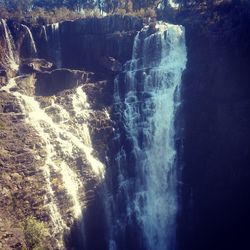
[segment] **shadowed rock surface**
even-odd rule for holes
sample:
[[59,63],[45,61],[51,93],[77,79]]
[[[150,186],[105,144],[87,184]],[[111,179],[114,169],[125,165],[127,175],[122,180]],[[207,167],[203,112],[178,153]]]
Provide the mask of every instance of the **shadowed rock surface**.
[[188,54],[188,62],[185,74],[183,78],[182,93],[183,101],[181,114],[184,128],[183,141],[180,147],[183,151],[183,167],[181,188],[182,192],[179,228],[179,249],[190,250],[211,250],[248,249],[250,245],[248,238],[250,218],[249,214],[250,206],[250,184],[249,180],[250,176],[249,164],[250,160],[250,121],[249,117],[250,103],[250,25],[250,4],[236,4],[218,5],[202,14],[197,10],[181,14],[179,18],[186,28],[186,34]]
[[54,95],[61,91],[79,86],[79,85],[87,82],[88,80],[88,73],[87,73],[83,71],[76,70],[62,69],[58,69],[50,72],[40,72],[36,74],[36,80],[37,78],[36,87],[36,93],[37,95],[48,96]]

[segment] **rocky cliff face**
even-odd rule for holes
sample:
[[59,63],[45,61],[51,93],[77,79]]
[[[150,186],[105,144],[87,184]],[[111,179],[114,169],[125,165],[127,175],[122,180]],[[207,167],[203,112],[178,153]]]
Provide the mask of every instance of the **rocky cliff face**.
[[134,37],[143,24],[140,19],[129,17],[112,16],[103,19],[93,18],[55,24],[45,27],[35,27],[31,30],[26,26],[2,20],[1,25],[0,47],[1,51],[0,130],[1,135],[0,150],[1,176],[0,180],[1,204],[0,215],[1,231],[0,235],[1,249],[19,249],[26,247],[22,223],[31,215],[42,221],[46,222],[52,236],[47,242],[46,249],[63,249],[68,244],[67,249],[76,247],[69,238],[69,231],[71,227],[76,229],[79,233],[84,226],[79,220],[86,212],[84,208],[93,206],[95,210],[100,203],[96,199],[99,185],[102,181],[104,170],[108,155],[108,145],[113,133],[112,124],[110,117],[113,91],[113,80],[116,73],[120,71],[122,64],[131,57]]
[[248,233],[250,200],[249,195],[249,173],[250,141],[249,127],[250,123],[249,116],[250,79],[249,75],[250,67],[249,5],[223,5],[202,13],[190,13],[186,17],[182,15],[179,21],[183,22],[186,28],[186,34],[188,53],[188,62],[186,72],[183,79],[183,109],[182,114],[184,125],[183,158],[182,207],[179,231],[181,236],[179,249],[199,250],[204,249],[244,249],[249,248]]

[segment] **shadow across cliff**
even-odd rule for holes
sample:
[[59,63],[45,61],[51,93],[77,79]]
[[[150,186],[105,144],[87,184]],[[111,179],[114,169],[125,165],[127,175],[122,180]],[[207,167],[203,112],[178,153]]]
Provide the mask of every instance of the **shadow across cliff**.
[[70,230],[69,234],[65,235],[65,244],[67,249],[72,250],[80,250],[95,249],[108,250],[107,233],[107,223],[105,220],[106,216],[105,215],[105,210],[103,200],[101,193],[102,185],[100,185],[95,192],[94,198],[88,202],[86,209],[83,210],[83,217],[74,223]]
[[[250,34],[249,26],[250,20],[250,11],[249,4],[238,4],[234,6],[209,11],[203,19],[201,15],[193,20],[192,17],[182,20],[186,28],[186,35],[188,54],[187,70],[184,76],[182,93],[183,103],[182,115],[185,122],[184,127],[184,166],[182,174],[181,208],[178,226],[178,250],[212,250],[250,249],[250,243],[248,239],[250,218],[249,214],[250,208],[250,173],[249,169],[250,157],[250,121],[249,117],[250,103]],[[213,19],[217,15],[217,20]]]

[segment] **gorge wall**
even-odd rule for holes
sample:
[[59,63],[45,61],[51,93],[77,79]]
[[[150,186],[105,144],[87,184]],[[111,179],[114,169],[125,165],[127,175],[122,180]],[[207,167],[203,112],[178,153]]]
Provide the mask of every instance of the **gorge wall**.
[[249,194],[249,151],[250,147],[249,140],[249,111],[250,83],[249,72],[250,68],[249,3],[241,4],[235,1],[235,5],[220,5],[202,14],[199,12],[183,13],[179,17],[179,21],[186,27],[186,40],[188,51],[188,63],[183,79],[183,89],[182,93],[183,103],[182,117],[184,130],[181,145],[183,150],[182,195],[182,208],[179,225],[180,249],[198,250],[203,249],[244,249],[249,248],[248,234],[249,214],[250,203]]
[[[185,26],[185,35],[175,26],[160,24],[146,27],[141,18],[114,15],[109,17],[70,21],[44,26],[29,27],[10,21],[1,21],[0,32],[0,63],[1,67],[0,82],[0,174],[0,226],[0,249],[19,249],[26,246],[24,231],[21,222],[31,215],[46,223],[51,235],[48,239],[46,249],[128,250],[175,250],[215,250],[244,249],[248,248],[249,200],[249,113],[249,70],[250,64],[249,5],[237,6],[223,5],[202,14],[193,10],[180,13],[172,21]],[[158,213],[159,209],[170,216],[164,223]],[[161,154],[161,158],[153,158],[166,147],[171,155]],[[185,62],[184,40],[186,41],[187,65],[180,81]],[[148,163],[155,166],[153,173],[146,167]],[[166,88],[161,87],[161,82],[166,83]],[[165,105],[168,112],[164,117]],[[149,186],[152,193],[145,191]],[[166,133],[168,143],[164,144]],[[175,39],[178,41],[172,49]]]

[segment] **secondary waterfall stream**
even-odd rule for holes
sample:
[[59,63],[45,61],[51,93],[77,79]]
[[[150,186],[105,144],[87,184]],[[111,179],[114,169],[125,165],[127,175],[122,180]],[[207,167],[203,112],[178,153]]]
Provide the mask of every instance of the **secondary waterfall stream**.
[[4,31],[5,40],[7,44],[7,53],[5,53],[6,58],[10,68],[15,71],[17,71],[19,67],[18,63],[18,59],[16,55],[15,54],[15,45],[13,39],[13,38],[6,22],[6,20],[2,19],[1,20],[1,21]]
[[47,43],[49,55],[49,59],[55,64],[57,68],[61,68],[62,66],[61,44],[60,37],[60,23],[55,23],[48,25],[44,26],[44,31],[45,39]]
[[110,208],[113,218],[110,234],[110,250],[123,249],[175,250],[176,215],[178,210],[177,197],[177,174],[175,140],[175,114],[179,101],[179,92],[182,74],[186,64],[186,53],[184,27],[160,22],[154,27],[145,27],[135,37],[132,60],[125,64],[123,71],[116,79],[114,100],[118,127],[115,140],[119,149],[116,155],[115,163],[117,174],[116,190],[112,197]]
[[[89,199],[88,195],[85,191],[85,184],[90,180],[96,179],[97,183],[103,179],[105,170],[103,165],[93,154],[93,150],[88,123],[91,110],[86,95],[81,86],[76,88],[69,95],[59,97],[53,96],[42,99],[42,97],[35,97],[24,94],[17,83],[19,78],[25,77],[23,76],[11,79],[7,85],[0,89],[15,96],[18,100],[26,121],[37,133],[43,142],[46,157],[44,166],[42,167],[47,185],[47,203],[55,233],[62,232],[68,227],[69,220],[73,220],[80,221],[83,216],[83,213]],[[69,199],[61,201],[56,193],[64,191]],[[78,168],[77,161],[81,156],[85,162],[85,167]],[[65,219],[65,212],[60,211],[68,206],[67,216]],[[61,249],[63,249],[62,242],[62,238],[58,243]]]
[[26,30],[26,31],[29,37],[31,49],[31,55],[34,57],[36,57],[37,53],[37,50],[35,42],[31,31],[28,26],[27,26],[23,24],[20,25]]

